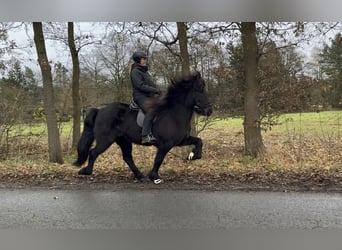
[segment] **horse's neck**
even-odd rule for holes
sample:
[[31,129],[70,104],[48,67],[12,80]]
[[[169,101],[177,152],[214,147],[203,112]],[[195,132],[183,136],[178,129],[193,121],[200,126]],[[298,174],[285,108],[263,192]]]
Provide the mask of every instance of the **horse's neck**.
[[186,102],[187,98],[187,94],[182,93],[184,94],[183,95],[179,95],[174,99],[172,101],[168,100],[164,104],[166,108],[164,112],[168,114],[172,114],[173,118],[174,119],[178,121],[178,123],[186,124],[190,124],[191,119],[193,114],[193,108],[190,104]]
[[185,105],[178,104],[173,107],[170,108],[170,112],[175,114],[174,118],[180,122],[184,122],[186,124],[190,123],[193,113],[193,108],[184,106]]

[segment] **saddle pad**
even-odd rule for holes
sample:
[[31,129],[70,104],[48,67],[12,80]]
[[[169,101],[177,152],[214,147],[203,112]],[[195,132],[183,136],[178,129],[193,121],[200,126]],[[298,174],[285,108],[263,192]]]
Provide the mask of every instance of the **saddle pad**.
[[141,109],[140,109],[137,116],[137,123],[139,127],[142,127],[143,126],[143,122],[145,117],[145,115]]

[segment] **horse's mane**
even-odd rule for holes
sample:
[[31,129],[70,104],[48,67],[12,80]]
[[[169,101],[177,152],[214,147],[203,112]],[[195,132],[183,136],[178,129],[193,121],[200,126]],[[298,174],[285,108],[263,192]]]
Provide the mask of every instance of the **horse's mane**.
[[160,112],[182,101],[184,102],[184,98],[187,94],[192,88],[194,83],[193,79],[199,75],[197,72],[186,76],[179,76],[179,75],[169,80],[171,81],[167,89],[167,91],[165,95],[160,99],[158,103],[155,103],[158,105],[157,110],[157,112]]
[[185,95],[187,91],[185,90],[190,89],[192,82],[188,81],[183,80],[185,79],[181,79],[173,78],[175,79],[171,79],[171,83],[169,85],[167,89],[167,91],[163,99],[163,100],[167,102],[172,101],[179,98],[181,96]]

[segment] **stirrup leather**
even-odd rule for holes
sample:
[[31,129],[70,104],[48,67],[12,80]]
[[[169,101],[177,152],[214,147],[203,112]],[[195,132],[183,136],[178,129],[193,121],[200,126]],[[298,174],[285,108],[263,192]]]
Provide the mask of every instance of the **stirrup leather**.
[[132,97],[130,104],[129,103],[129,108],[132,110],[140,110],[141,109],[138,105],[133,99]]

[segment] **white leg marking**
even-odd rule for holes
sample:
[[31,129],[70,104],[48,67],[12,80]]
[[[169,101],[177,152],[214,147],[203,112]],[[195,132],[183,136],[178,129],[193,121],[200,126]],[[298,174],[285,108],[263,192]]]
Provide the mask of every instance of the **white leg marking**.
[[194,154],[195,153],[191,152],[188,157],[188,160],[192,160],[194,156]]
[[156,184],[159,184],[163,182],[161,179],[157,179],[153,181],[155,185]]

